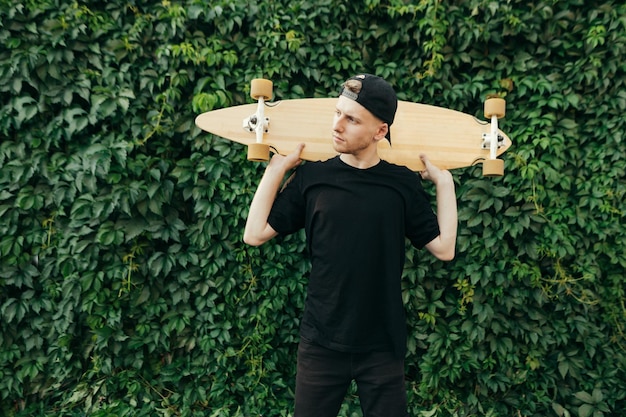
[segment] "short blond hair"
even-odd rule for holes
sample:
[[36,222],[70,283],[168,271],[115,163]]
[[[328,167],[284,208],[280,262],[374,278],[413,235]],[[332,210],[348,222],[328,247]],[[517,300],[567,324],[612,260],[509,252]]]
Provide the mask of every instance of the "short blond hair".
[[343,85],[344,88],[356,94],[360,93],[360,92],[362,88],[362,82],[358,80],[354,79],[348,79]]

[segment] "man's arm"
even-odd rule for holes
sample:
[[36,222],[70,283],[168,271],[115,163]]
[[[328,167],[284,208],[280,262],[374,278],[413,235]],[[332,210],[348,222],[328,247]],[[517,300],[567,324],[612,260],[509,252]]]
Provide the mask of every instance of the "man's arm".
[[266,242],[274,237],[278,234],[268,223],[268,218],[273,204],[284,177],[288,171],[294,168],[301,163],[300,154],[305,144],[300,144],[292,153],[286,156],[275,154],[270,161],[255,193],[249,211],[243,238],[244,242],[253,246],[258,246]]
[[424,163],[426,169],[421,174],[423,179],[431,180],[436,186],[437,210],[437,215],[440,232],[440,235],[434,239],[425,246],[436,258],[443,260],[452,260],[455,255],[455,251],[458,223],[457,206],[454,181],[449,171],[445,170],[441,170],[432,164],[425,155],[421,155],[421,158]]

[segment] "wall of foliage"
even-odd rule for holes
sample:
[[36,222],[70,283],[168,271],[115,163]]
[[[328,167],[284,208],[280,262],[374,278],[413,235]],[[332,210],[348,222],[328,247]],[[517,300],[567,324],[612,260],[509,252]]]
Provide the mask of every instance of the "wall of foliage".
[[[376,72],[393,83],[402,99],[444,106],[481,116],[485,96],[499,93],[509,104],[502,125],[515,144],[505,156],[507,175],[496,179],[482,178],[480,167],[454,171],[459,205],[458,255],[453,263],[441,263],[426,253],[408,249],[403,292],[410,325],[407,384],[412,416],[612,416],[626,411],[626,202],[626,6],[620,1],[562,0],[348,1],[138,0],[0,0],[0,415],[13,416],[289,416],[292,407],[298,325],[307,279],[306,247],[301,233],[254,249],[241,243],[248,206],[264,167],[245,161],[245,148],[198,131],[193,120],[201,112],[248,102],[249,80],[259,76],[274,80],[276,99],[336,96],[340,81],[360,71]],[[340,415],[361,415],[353,386]]]

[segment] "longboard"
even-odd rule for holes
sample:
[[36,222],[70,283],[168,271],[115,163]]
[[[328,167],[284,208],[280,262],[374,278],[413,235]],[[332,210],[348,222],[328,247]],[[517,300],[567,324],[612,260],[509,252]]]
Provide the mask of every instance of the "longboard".
[[[485,103],[485,115],[491,122],[480,120],[469,114],[454,110],[430,105],[403,101],[399,101],[395,120],[391,127],[391,146],[387,140],[380,141],[378,149],[380,157],[389,162],[406,166],[415,171],[422,171],[424,167],[419,156],[423,152],[440,169],[453,169],[471,166],[483,162],[483,175],[492,176],[503,175],[503,161],[496,158],[512,146],[510,138],[497,127],[497,119],[505,115],[503,99],[500,103]],[[232,141],[251,146],[261,144],[283,155],[290,153],[300,142],[306,145],[300,157],[305,160],[325,160],[338,154],[332,147],[332,124],[337,98],[320,98],[292,99],[269,103],[257,95],[258,103],[241,105],[206,112],[197,116],[195,123],[201,129]],[[267,159],[254,157],[249,159]]]

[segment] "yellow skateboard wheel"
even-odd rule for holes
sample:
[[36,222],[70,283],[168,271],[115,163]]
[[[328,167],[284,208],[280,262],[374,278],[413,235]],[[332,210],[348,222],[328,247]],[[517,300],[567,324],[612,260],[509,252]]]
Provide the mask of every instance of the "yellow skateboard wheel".
[[251,82],[251,89],[250,96],[255,100],[259,100],[262,96],[266,100],[271,100],[273,93],[273,84],[271,80],[263,79],[253,79]]
[[506,103],[504,99],[500,98],[490,98],[485,101],[484,106],[484,114],[486,119],[491,119],[491,117],[495,115],[499,119],[504,117],[506,112]]
[[483,176],[490,177],[504,176],[504,161],[500,159],[486,159],[483,163]]
[[270,148],[268,144],[262,143],[253,143],[248,146],[248,154],[247,156],[248,160],[258,162],[268,161],[270,153]]

